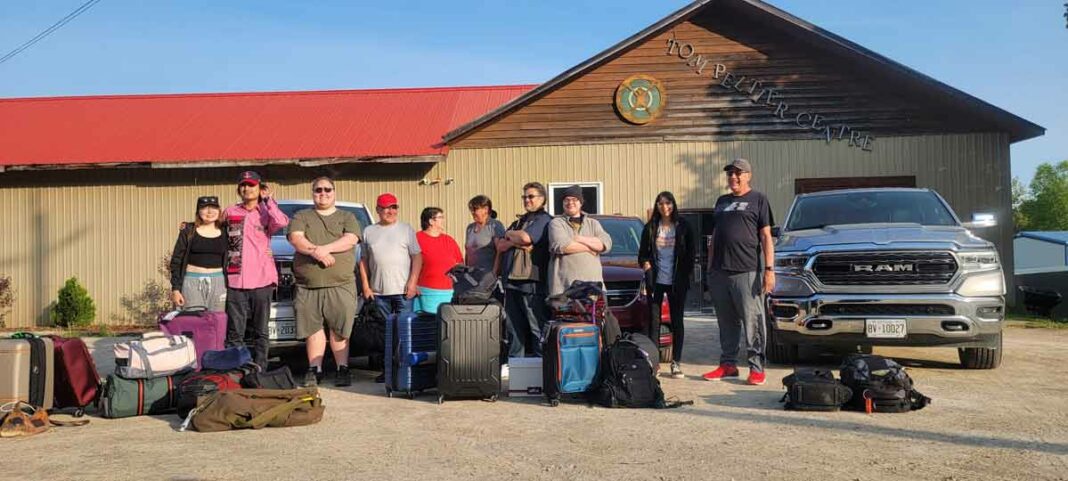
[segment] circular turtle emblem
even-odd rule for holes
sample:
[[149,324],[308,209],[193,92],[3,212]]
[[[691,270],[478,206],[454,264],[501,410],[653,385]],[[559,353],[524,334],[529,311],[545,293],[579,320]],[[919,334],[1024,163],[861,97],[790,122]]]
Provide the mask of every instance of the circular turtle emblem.
[[662,112],[666,103],[666,92],[660,81],[648,75],[636,74],[627,78],[618,86],[615,96],[615,106],[621,116],[627,121],[639,125],[648,123],[656,119]]

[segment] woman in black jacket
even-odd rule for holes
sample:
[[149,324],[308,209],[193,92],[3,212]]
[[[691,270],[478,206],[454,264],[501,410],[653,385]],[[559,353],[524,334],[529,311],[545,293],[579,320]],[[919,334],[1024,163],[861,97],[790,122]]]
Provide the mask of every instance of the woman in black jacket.
[[670,376],[679,380],[684,377],[680,365],[684,336],[683,312],[694,264],[695,254],[694,235],[688,223],[678,215],[678,209],[674,194],[665,190],[656,196],[651,219],[644,227],[640,243],[638,260],[645,272],[647,290],[652,293],[650,305],[652,311],[649,336],[658,343],[661,306],[665,293],[668,297],[671,321],[670,327],[673,337],[673,357],[670,369]]
[[222,229],[221,211],[218,198],[214,196],[205,196],[197,199],[196,222],[183,226],[176,241],[170,262],[171,300],[176,308],[191,307],[203,307],[210,311],[225,311],[226,283],[223,270],[228,240]]

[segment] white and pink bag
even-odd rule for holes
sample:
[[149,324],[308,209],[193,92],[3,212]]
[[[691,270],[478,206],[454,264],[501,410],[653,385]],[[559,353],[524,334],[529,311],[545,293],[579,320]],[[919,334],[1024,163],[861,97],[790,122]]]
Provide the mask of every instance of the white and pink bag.
[[127,379],[147,379],[167,376],[195,369],[197,364],[196,350],[193,342],[187,337],[180,335],[169,335],[156,332],[144,334],[142,339],[119,343],[114,346],[114,352],[116,364],[116,374]]

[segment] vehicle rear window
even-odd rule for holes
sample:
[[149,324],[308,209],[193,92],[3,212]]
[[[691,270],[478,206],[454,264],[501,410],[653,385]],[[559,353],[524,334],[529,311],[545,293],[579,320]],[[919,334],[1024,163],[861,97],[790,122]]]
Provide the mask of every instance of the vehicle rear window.
[[613,245],[611,251],[606,255],[617,256],[637,256],[638,252],[641,232],[643,225],[639,220],[635,219],[607,218],[600,218],[599,221],[604,229],[612,239]]
[[813,196],[798,199],[787,223],[786,230],[797,230],[819,228],[830,225],[885,223],[908,223],[924,225],[946,226],[957,225],[956,220],[943,203],[931,192],[914,192],[889,191],[885,192],[858,192]]

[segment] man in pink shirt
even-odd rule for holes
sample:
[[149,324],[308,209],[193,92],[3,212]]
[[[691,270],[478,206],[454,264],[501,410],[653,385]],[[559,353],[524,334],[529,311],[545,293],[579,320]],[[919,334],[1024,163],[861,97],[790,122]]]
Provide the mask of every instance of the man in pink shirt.
[[255,362],[263,368],[267,367],[269,338],[268,330],[271,296],[279,279],[270,247],[270,235],[288,226],[289,219],[279,208],[276,201],[271,197],[271,191],[256,172],[247,171],[240,174],[237,192],[242,201],[227,208],[223,213],[228,241],[228,249],[225,260],[225,271],[227,279],[227,298],[225,307],[228,318],[226,346],[244,345],[245,333],[252,330],[254,341],[253,353]]

